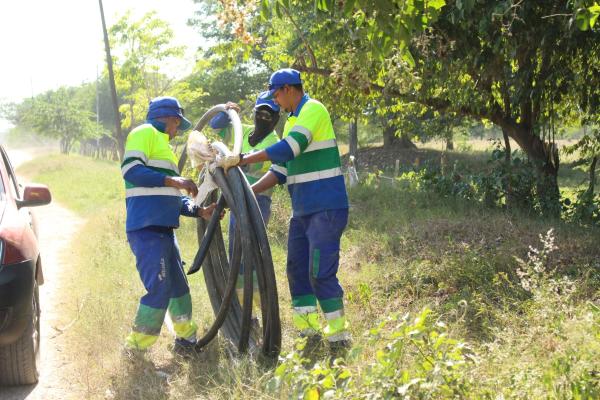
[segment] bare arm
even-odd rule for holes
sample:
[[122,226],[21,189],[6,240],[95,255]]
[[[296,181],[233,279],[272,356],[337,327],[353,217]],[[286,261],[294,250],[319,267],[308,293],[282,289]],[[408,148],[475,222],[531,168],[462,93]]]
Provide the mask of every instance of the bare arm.
[[266,151],[264,150],[259,150],[261,151],[251,153],[249,154],[244,154],[244,156],[242,159],[239,164],[240,166],[244,165],[257,163],[261,162],[268,161],[270,160],[268,155]]
[[265,191],[278,184],[278,180],[276,174],[271,171],[269,171],[264,175],[256,182],[252,185],[252,189],[255,194],[258,194]]

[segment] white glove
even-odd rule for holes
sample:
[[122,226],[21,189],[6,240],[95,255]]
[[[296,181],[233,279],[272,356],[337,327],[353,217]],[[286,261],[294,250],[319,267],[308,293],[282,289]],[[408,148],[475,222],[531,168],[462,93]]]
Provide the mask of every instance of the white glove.
[[215,159],[216,153],[204,135],[198,131],[194,130],[189,135],[187,145],[187,150],[188,156],[192,163],[192,167],[196,168],[197,167],[201,168],[204,164],[205,161],[212,161]]
[[216,162],[217,167],[219,167],[223,168],[226,172],[231,168],[237,166],[241,161],[243,157],[243,154],[236,154],[238,155],[233,155],[221,157],[218,158]]

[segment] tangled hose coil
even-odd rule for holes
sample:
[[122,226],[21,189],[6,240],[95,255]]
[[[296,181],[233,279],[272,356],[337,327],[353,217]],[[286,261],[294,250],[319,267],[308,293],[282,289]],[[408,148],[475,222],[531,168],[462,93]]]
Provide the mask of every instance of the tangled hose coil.
[[[281,346],[281,329],[275,273],[265,225],[255,196],[246,178],[239,167],[231,168],[226,175],[222,168],[213,167],[203,169],[205,174],[211,174],[218,188],[209,195],[204,204],[217,200],[217,206],[210,220],[197,219],[197,232],[199,249],[187,274],[193,274],[202,268],[208,293],[215,315],[214,323],[197,342],[197,348],[205,347],[220,330],[223,337],[236,345],[239,352],[243,353],[260,348],[263,355],[269,358],[276,358],[279,354]],[[227,112],[233,123],[235,141],[234,152],[241,150],[241,125],[238,117],[234,110],[226,109],[224,105],[217,105],[206,112],[195,127],[195,131],[201,131],[211,118],[219,112]],[[229,232],[229,239],[233,241],[231,258],[228,257],[220,224],[220,216],[222,211],[227,205],[237,221],[235,232]],[[262,333],[252,332],[253,271],[255,271],[260,295],[260,306],[262,321]],[[235,287],[242,264],[244,265],[243,308],[235,294]],[[230,152],[224,144],[218,142],[212,145],[223,156]],[[179,161],[179,170],[182,171],[187,158],[185,147]]]

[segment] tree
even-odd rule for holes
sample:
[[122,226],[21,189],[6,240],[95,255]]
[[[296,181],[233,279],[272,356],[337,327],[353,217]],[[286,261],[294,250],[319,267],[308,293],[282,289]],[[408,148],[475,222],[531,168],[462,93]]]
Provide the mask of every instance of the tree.
[[18,105],[12,115],[11,120],[17,126],[30,128],[40,135],[58,139],[60,143],[60,148],[62,153],[68,154],[76,141],[80,141],[87,137],[98,136],[103,130],[93,121],[94,115],[83,106],[77,88],[70,88],[62,87],[55,91],[50,91],[27,100]]
[[[532,161],[538,172],[537,195],[545,215],[557,215],[559,211],[557,175],[560,163],[555,138],[557,126],[579,108],[597,113],[600,70],[600,45],[596,21],[600,12],[600,6],[588,0],[526,2],[514,0],[495,2],[456,0],[444,5],[443,1],[351,1],[341,3],[325,0],[315,1],[315,9],[301,1],[274,0],[261,2],[264,21],[270,9],[275,17],[273,32],[262,47],[275,56],[289,54],[278,62],[291,64],[315,76],[309,83],[318,89],[321,97],[330,97],[338,115],[346,115],[375,103],[383,115],[401,104],[417,103],[443,113],[448,112],[476,119],[491,121],[502,129],[506,139],[513,138]],[[232,21],[243,21],[239,28],[251,28],[252,24],[235,14],[244,8],[231,6],[237,2],[223,1],[224,15],[233,15]]]
[[[173,32],[165,21],[158,18],[155,12],[149,12],[139,20],[133,22],[128,12],[109,29],[110,42],[113,43],[116,88],[123,101],[119,108],[119,112],[123,117],[120,125],[126,133],[144,120],[148,105],[152,98],[165,95],[176,96],[182,104],[188,104],[203,95],[202,91],[192,91],[188,82],[184,80],[179,81],[166,73],[170,62],[183,56],[183,47],[172,45]],[[121,137],[115,137],[119,146],[119,155],[123,155],[125,135]]]

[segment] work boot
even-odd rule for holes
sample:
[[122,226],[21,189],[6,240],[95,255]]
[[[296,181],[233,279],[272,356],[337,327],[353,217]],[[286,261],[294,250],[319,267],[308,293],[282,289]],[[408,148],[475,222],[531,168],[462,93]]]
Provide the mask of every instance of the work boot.
[[348,352],[352,346],[352,343],[350,339],[342,339],[344,340],[332,341],[329,342],[330,356],[331,356],[330,361],[333,364],[334,361],[339,358],[344,358],[347,356]]
[[315,362],[319,355],[321,355],[323,351],[323,337],[319,334],[314,334],[308,335],[304,334],[300,334],[300,338],[306,340],[304,347],[301,351],[301,357],[309,360],[313,363]]
[[172,350],[174,354],[183,358],[193,358],[198,356],[203,350],[196,347],[196,341],[191,341],[181,338],[176,338],[173,345]]

